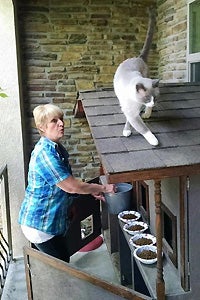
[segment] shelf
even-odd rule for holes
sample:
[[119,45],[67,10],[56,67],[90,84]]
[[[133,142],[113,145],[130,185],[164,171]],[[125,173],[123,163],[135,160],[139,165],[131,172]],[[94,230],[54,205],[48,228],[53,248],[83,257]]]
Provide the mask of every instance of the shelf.
[[[120,229],[121,227],[122,236],[124,236],[125,240],[126,241],[128,245],[130,250],[131,256],[135,261],[142,276],[148,290],[151,296],[155,299],[156,299],[156,284],[157,272],[156,263],[151,265],[146,265],[142,263],[138,260],[133,257],[133,253],[135,249],[129,242],[129,241],[132,236],[124,231],[123,229],[124,223],[120,221],[119,220]],[[169,296],[169,295],[173,295],[176,294],[176,295],[185,293],[181,285],[180,279],[177,274],[176,270],[174,266],[168,262],[166,258],[164,258],[163,265],[163,270],[165,285],[165,294]],[[133,268],[132,267],[132,272],[134,272]],[[121,242],[125,242],[122,239]],[[132,277],[134,277],[133,275],[132,273]]]

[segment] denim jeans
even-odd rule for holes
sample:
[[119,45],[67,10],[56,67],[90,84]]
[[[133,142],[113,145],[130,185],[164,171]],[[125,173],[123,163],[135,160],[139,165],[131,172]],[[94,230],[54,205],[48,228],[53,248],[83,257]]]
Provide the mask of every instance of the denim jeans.
[[66,242],[66,238],[60,235],[59,236],[55,236],[49,240],[45,242],[37,244],[38,243],[34,244],[36,247],[36,248],[45,253],[52,256],[69,263],[70,259],[70,256],[69,256],[67,247]]

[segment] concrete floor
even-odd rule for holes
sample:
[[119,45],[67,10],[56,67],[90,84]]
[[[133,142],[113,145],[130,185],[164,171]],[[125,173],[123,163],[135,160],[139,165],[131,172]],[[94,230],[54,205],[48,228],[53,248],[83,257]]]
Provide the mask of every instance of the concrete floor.
[[[106,280],[113,283],[119,284],[119,275],[116,268],[112,262],[105,243],[104,243],[97,249],[92,251],[86,252],[78,252],[72,256],[70,264],[79,268],[84,271],[94,275],[98,276],[102,279]],[[27,300],[26,280],[25,277],[24,263],[23,259],[19,259],[12,262],[10,265],[7,277],[2,296],[1,300]]]

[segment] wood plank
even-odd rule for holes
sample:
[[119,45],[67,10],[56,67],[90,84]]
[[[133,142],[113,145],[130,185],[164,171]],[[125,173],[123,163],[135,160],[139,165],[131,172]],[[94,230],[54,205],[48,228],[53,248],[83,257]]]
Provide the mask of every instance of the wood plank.
[[155,148],[149,144],[144,138],[144,137],[137,133],[134,135],[129,136],[131,137],[112,137],[112,136],[104,138],[95,139],[95,144],[97,148],[98,151],[103,154],[118,153],[136,151],[140,151],[141,149],[146,150],[150,150]]
[[[190,130],[186,131],[176,132],[158,133],[156,131],[156,136],[159,140],[159,144],[156,148],[152,146],[141,136],[140,135],[136,136],[131,136],[127,138],[124,138],[122,141],[128,152],[129,151],[135,151],[143,149],[144,150],[149,149],[153,149],[151,148],[158,150],[158,149],[176,147],[180,147],[180,151],[181,153],[182,146],[191,146],[200,144],[200,130],[188,131]],[[114,149],[115,145],[113,142],[113,147]]]
[[195,118],[191,119],[185,119],[159,120],[156,122],[153,121],[148,123],[149,128],[154,132],[161,132],[159,133],[166,132],[172,132],[176,131],[178,132],[188,130],[193,130],[200,129],[200,118]]
[[113,115],[115,114],[110,115],[98,116],[87,116],[88,122],[90,126],[102,126],[106,124],[107,125],[111,125],[116,124],[114,125],[124,124],[125,120],[125,116],[121,113],[122,114]]
[[115,137],[109,136],[110,131],[105,138],[95,138],[95,144],[99,153],[105,154],[114,153],[127,152],[145,150],[156,149],[160,149],[178,147],[180,148],[180,154],[183,146],[188,146],[188,147],[200,144],[200,130],[195,130],[193,131],[186,131],[176,132],[160,133],[156,134],[159,141],[159,145],[155,148],[148,143],[142,136],[138,134],[132,135],[129,137]]
[[140,171],[149,170],[159,168],[166,168],[178,166],[185,166],[197,164],[200,164],[200,155],[199,157],[200,149],[200,144],[195,146],[185,147],[181,147],[181,152],[179,147],[175,147],[171,148],[148,150],[143,150],[134,152],[116,153],[103,154],[103,162],[105,165],[108,172],[115,173],[135,171],[135,172]]
[[191,92],[179,93],[175,92],[177,93],[172,93],[160,94],[158,98],[158,101],[169,101],[174,100],[178,101],[185,100],[193,100],[191,99],[199,100],[200,96],[200,91],[198,92]]
[[191,131],[187,130],[189,131],[184,131],[178,132],[180,131],[158,134],[156,135],[159,140],[159,149],[163,148],[178,147],[180,148],[180,153],[182,150],[182,146],[188,146],[188,150],[190,146],[191,146],[200,144],[200,130],[195,130]]
[[179,98],[179,101],[173,100],[172,101],[158,102],[155,107],[155,111],[156,109],[160,111],[161,110],[165,110],[182,109],[195,108],[199,108],[200,106],[200,101],[197,101],[197,99],[193,100],[183,100]]
[[127,152],[127,148],[126,147],[123,143],[123,138],[117,137],[111,137],[113,138],[97,139],[95,140],[95,144],[97,148],[97,151],[103,154],[106,153],[114,153]]
[[101,117],[103,115],[116,114],[120,114],[122,113],[120,107],[118,105],[115,105],[111,106],[98,106],[96,107],[92,106],[85,108],[85,113],[86,111],[87,116],[96,116]]
[[141,150],[143,151],[130,152],[126,152],[121,154],[119,153],[104,154],[103,159],[104,164],[108,167],[111,166],[112,170],[112,172],[109,168],[109,172],[116,173],[122,172],[126,172],[149,169],[154,168],[161,168],[166,167],[166,166],[163,160],[157,157],[156,153],[152,150],[144,150],[146,151]]
[[[84,107],[85,113],[89,116],[98,116],[106,114],[122,113],[119,105],[116,100],[111,102],[110,101],[106,104],[98,102],[96,105],[96,101],[92,101],[93,105],[89,105],[87,100],[87,104],[85,107],[85,101],[84,103]],[[153,110],[154,112],[170,110],[179,110],[183,109],[200,108],[200,101],[192,100],[181,100],[177,101],[174,101],[158,102],[154,108]]]
[[[177,119],[184,118],[182,119],[193,118],[199,118],[200,116],[200,105],[192,106],[191,107],[185,103],[185,107],[180,107],[176,104],[171,104],[173,105],[168,104],[168,110],[166,104],[163,104],[158,107],[155,107],[153,110],[152,115],[150,119],[146,119],[143,121],[148,122],[154,121],[154,119],[161,120],[161,121],[167,118],[169,120],[173,119]],[[112,124],[111,122],[107,123],[110,114],[111,117],[116,114],[117,118],[122,116],[118,116],[118,115],[122,115],[125,122],[125,117],[121,111],[120,107],[116,105],[117,106],[108,107],[104,106],[94,107],[84,107],[85,112],[88,118],[90,116],[90,120],[94,120],[94,122],[91,122],[91,125],[96,123],[95,119],[99,125],[105,125]],[[102,116],[105,116],[108,115],[108,119],[103,119],[103,124],[102,121]]]
[[91,127],[92,132],[94,136],[96,139],[110,137],[120,137],[122,136],[122,132],[124,127],[124,123],[123,123],[119,125],[112,124],[110,125],[106,125],[95,127]]
[[115,97],[115,93],[114,93],[113,89],[111,89],[106,90],[106,89],[104,90],[102,89],[100,90],[84,91],[79,93],[79,98],[82,99],[100,98]]
[[[147,119],[144,119],[144,121],[147,125],[148,126],[160,126],[158,127],[164,126],[167,128],[173,128],[177,123],[181,127],[184,123],[185,122],[191,122],[191,126],[195,126],[194,125],[196,121],[197,128],[199,127],[200,113],[200,108],[196,109],[183,110],[177,111],[178,110],[167,111],[161,111],[153,112],[151,118]],[[124,114],[119,112],[119,113],[115,114],[95,115],[87,115],[88,122],[90,123],[90,126],[94,127],[101,126],[118,125],[125,124],[125,122],[126,118],[125,118]],[[165,130],[163,127],[163,131]]]
[[155,153],[160,160],[165,161],[166,167],[177,166],[191,165],[200,163],[200,154],[199,156],[200,150],[200,145],[193,145],[195,146],[186,147],[188,146],[182,147],[177,147],[154,150]]
[[161,192],[161,181],[159,180],[155,180],[154,184],[155,190],[155,202],[156,222],[156,235],[157,255],[157,274],[156,283],[157,299],[159,300],[163,300],[165,297],[165,284],[163,274],[163,258],[162,251],[163,253],[162,240],[163,236],[162,229],[162,218],[161,203],[162,199]]
[[[151,180],[168,178],[175,177],[193,175],[199,175],[200,171],[200,163],[196,164],[184,166],[176,166],[159,168],[155,169],[141,170],[136,171],[136,170],[132,171],[115,173],[109,172],[108,173],[108,169],[104,168],[104,173],[108,182],[112,183],[125,182],[141,181],[146,180]],[[111,169],[109,170],[112,170],[112,166]]]
[[[26,264],[25,267],[28,290],[28,296],[29,300],[44,299],[44,300],[51,299],[66,299],[72,295],[73,299],[95,299],[95,295],[97,295],[97,299],[116,299],[120,300],[124,299],[135,300],[150,300],[150,298],[133,290],[118,284],[111,283],[96,276],[82,271],[82,270],[46,254],[28,247],[24,247],[24,255]],[[50,290],[50,294],[45,292]]]
[[[155,134],[159,133],[170,132],[179,132],[187,130],[195,130],[200,129],[200,118],[195,118],[193,119],[187,119],[163,120],[148,122],[148,126]],[[113,137],[123,137],[122,133],[124,127],[124,123],[122,123],[118,125],[114,124],[91,127],[92,132],[95,138],[95,139]],[[133,136],[138,134],[133,128],[132,132],[132,136],[128,137],[127,140],[133,138]]]
[[189,291],[189,283],[188,276],[189,272],[188,259],[187,255],[188,251],[187,234],[188,230],[187,215],[186,213],[187,209],[186,200],[188,196],[187,195],[187,177],[182,175],[179,179],[179,197],[180,217],[180,269],[181,281],[181,285],[185,291]]
[[153,111],[152,114],[151,118],[146,122],[153,120],[152,119],[154,118],[165,119],[167,118],[168,120],[172,119],[189,118],[195,118],[200,117],[200,108],[191,108],[187,109],[180,109],[174,110],[156,111],[157,112]]
[[182,84],[176,83],[172,84],[160,84],[159,86],[160,92],[161,94],[170,93],[185,93],[192,92],[190,93],[198,92],[200,91],[200,87],[199,83],[184,83]]
[[108,97],[104,98],[99,98],[83,99],[82,102],[84,103],[84,107],[92,106],[97,107],[95,106],[107,105],[105,106],[114,105],[119,105],[119,102],[117,98],[116,97],[110,98],[112,97]]

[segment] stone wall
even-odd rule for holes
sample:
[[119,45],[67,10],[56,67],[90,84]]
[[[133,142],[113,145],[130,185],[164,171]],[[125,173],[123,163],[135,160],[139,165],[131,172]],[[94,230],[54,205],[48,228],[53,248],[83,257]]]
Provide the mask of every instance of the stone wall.
[[159,78],[161,78],[163,82],[186,82],[187,80],[186,49],[187,51],[187,0],[181,0],[177,1],[171,0],[157,0],[157,22],[158,34],[157,47],[159,54]]
[[[25,110],[26,128],[27,137],[25,142],[30,146],[28,154],[39,137],[33,123],[32,110],[36,105],[49,102],[59,105],[65,111],[65,135],[64,144],[69,151],[74,174],[85,180],[99,175],[99,161],[86,119],[73,119],[73,111],[78,91],[112,86],[113,75],[119,63],[125,59],[139,54],[145,39],[148,22],[147,7],[157,2],[153,0],[138,0],[134,1],[128,0],[67,0],[32,0],[28,1],[18,0],[17,17],[23,84],[23,98]],[[156,32],[149,59],[150,73],[152,77],[157,77],[158,69],[158,55],[156,51]]]

